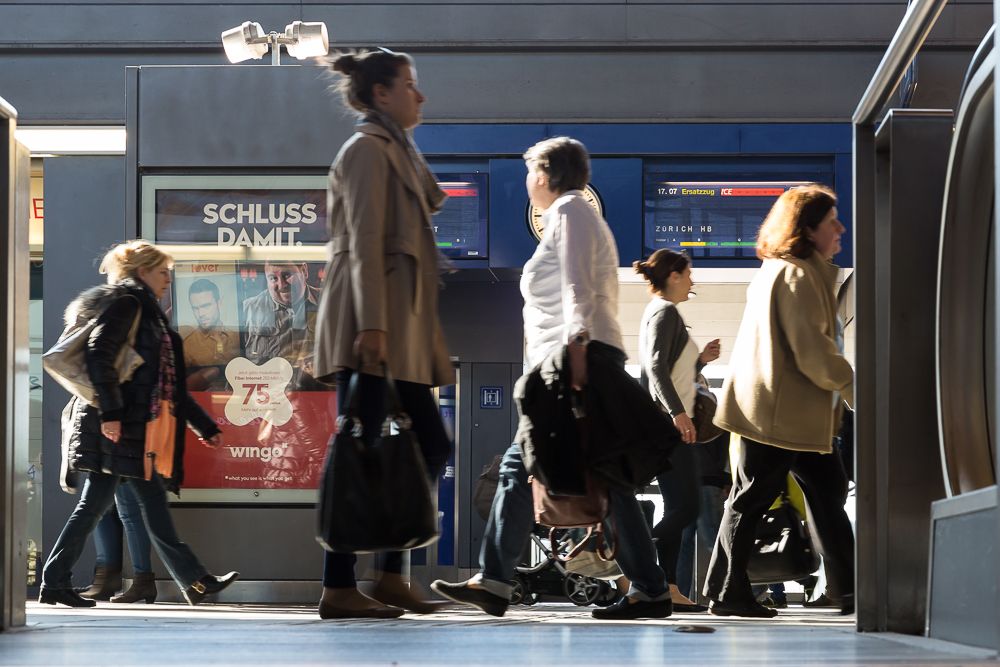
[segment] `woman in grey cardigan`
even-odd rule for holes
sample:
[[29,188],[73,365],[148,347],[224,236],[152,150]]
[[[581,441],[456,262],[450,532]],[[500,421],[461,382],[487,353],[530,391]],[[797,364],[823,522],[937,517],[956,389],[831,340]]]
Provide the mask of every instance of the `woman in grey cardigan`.
[[684,530],[696,521],[699,515],[700,477],[692,446],[697,438],[692,420],[696,393],[695,382],[702,368],[720,356],[720,342],[712,340],[700,353],[690,336],[676,305],[687,300],[692,285],[690,258],[685,254],[668,249],[657,250],[646,262],[634,262],[635,271],[646,278],[655,297],[646,308],[640,325],[639,354],[642,371],[640,381],[661,407],[669,413],[685,443],[678,446],[671,458],[672,470],[656,476],[664,504],[664,517],[653,529],[659,562],[670,585],[675,610],[684,611],[704,611],[705,607],[695,604],[678,591],[676,567]]

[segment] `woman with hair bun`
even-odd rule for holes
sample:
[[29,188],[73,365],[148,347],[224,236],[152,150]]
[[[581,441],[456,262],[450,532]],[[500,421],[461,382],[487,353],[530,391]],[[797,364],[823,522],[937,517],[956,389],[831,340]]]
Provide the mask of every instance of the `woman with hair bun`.
[[[148,532],[170,574],[191,606],[224,589],[240,577],[237,571],[220,577],[211,575],[187,545],[179,540],[170,514],[166,490],[176,491],[183,482],[185,427],[190,427],[209,447],[221,447],[223,438],[216,423],[188,394],[181,337],[170,326],[158,303],[172,283],[173,258],[147,241],[132,241],[115,246],[105,256],[99,270],[108,277],[108,284],[86,290],[68,306],[64,318],[69,329],[97,318],[86,349],[87,370],[94,388],[97,406],[92,406],[74,397],[64,412],[63,426],[70,429],[63,467],[88,474],[80,500],[51,551],[43,570],[39,602],[77,607],[95,606],[96,601],[83,598],[72,588],[72,568],[81,555],[87,539],[114,501],[121,484],[126,484],[142,510]],[[138,316],[139,323],[132,346],[144,361],[129,380],[120,384],[115,363]],[[152,590],[143,594],[150,603],[156,595],[150,572]]]
[[[359,373],[359,403],[365,439],[370,441],[379,433],[388,409],[384,397],[383,364],[391,372],[432,478],[437,476],[451,455],[451,444],[430,389],[454,383],[454,373],[438,315],[439,267],[443,265],[431,224],[431,216],[439,211],[446,198],[412,139],[411,130],[419,124],[425,98],[418,88],[413,60],[407,55],[381,49],[365,53],[339,54],[333,57],[330,68],[342,77],[338,86],[346,105],[361,116],[356,132],[343,146],[330,169],[328,195],[328,260],[317,319],[315,377],[337,385],[338,412],[342,413],[351,375]],[[395,618],[407,611],[431,613],[448,603],[431,601],[402,579],[403,553],[380,553],[374,561],[379,580],[370,598],[356,587],[354,554],[325,553],[323,595],[319,607],[320,618]]]
[[710,613],[725,616],[773,617],[777,612],[757,604],[746,572],[759,521],[784,488],[789,472],[802,489],[813,540],[824,560],[829,596],[846,614],[854,611],[854,535],[844,507],[849,486],[840,455],[832,454],[841,400],[853,402],[853,369],[838,348],[839,329],[836,292],[838,269],[831,262],[840,249],[840,236],[846,230],[837,219],[836,198],[830,189],[816,184],[792,188],[780,196],[760,229],[756,251],[763,264],[747,289],[747,303],[715,419],[716,425],[741,437],[735,479],[712,556],[704,592],[711,600]]
[[670,586],[675,608],[680,611],[705,611],[705,607],[695,604],[678,591],[677,566],[684,530],[697,521],[699,514],[700,478],[694,450],[696,435],[691,417],[694,413],[697,376],[705,365],[719,358],[721,347],[718,339],[710,341],[700,354],[677,308],[677,304],[687,301],[693,284],[691,276],[691,260],[686,254],[669,249],[659,249],[646,261],[633,263],[636,272],[644,276],[654,297],[643,314],[639,332],[640,383],[650,392],[654,399],[671,417],[683,440],[670,457],[672,469],[656,477],[664,503],[664,517],[652,530],[660,565]]

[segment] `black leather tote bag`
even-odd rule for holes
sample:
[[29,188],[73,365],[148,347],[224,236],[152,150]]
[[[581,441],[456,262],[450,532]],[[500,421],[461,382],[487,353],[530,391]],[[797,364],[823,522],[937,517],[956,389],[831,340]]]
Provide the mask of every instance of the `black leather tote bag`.
[[385,379],[389,402],[389,412],[382,426],[382,433],[373,446],[365,446],[361,421],[358,415],[358,372],[352,377],[345,402],[346,410],[338,419],[338,432],[333,438],[320,482],[317,512],[317,540],[326,550],[336,553],[365,553],[409,550],[430,544],[438,538],[436,509],[432,501],[429,475],[409,418],[402,410],[398,392],[386,367]]
[[767,512],[758,527],[755,543],[748,565],[747,571],[751,584],[768,584],[799,580],[810,575],[819,568],[820,558],[797,512],[791,505],[787,495],[783,492],[781,496],[782,501],[780,506]]

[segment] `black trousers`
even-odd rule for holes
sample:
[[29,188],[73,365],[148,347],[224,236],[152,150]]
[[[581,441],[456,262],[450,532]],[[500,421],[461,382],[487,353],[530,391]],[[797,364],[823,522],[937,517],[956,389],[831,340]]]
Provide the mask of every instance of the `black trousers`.
[[669,471],[656,477],[664,504],[664,512],[662,520],[654,526],[651,532],[654,538],[659,564],[665,575],[668,584],[677,584],[677,564],[684,532],[686,528],[697,521],[700,511],[701,479],[695,459],[692,444],[680,443],[675,449],[670,459],[672,467]]
[[[432,479],[437,477],[451,456],[451,443],[429,386],[396,380],[396,384],[403,409],[412,420],[412,432],[417,436],[424,459]],[[359,412],[363,427],[363,439],[368,444],[373,444],[381,428],[388,411],[384,378],[363,373],[359,379]],[[323,586],[330,588],[353,588],[356,584],[354,569],[357,559],[356,555],[325,552]],[[375,568],[381,572],[400,573],[403,561],[402,552],[387,552],[377,554]],[[337,371],[337,389],[338,413],[342,414],[352,370]]]
[[738,603],[755,600],[747,574],[747,566],[754,544],[758,524],[784,487],[786,476],[790,473],[803,490],[807,508],[807,516],[814,544],[824,558],[828,595],[834,602],[853,594],[854,580],[854,534],[844,507],[848,489],[846,473],[839,455],[787,450],[742,438],[736,477],[722,521],[710,564],[704,594],[714,600]]

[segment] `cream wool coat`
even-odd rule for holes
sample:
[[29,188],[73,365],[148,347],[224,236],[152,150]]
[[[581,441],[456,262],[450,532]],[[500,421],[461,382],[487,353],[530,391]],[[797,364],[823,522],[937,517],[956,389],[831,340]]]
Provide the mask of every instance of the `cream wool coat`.
[[766,259],[748,288],[746,308],[730,362],[730,375],[724,385],[715,420],[721,428],[759,442],[791,450],[831,453],[835,428],[834,391],[853,404],[853,371],[848,361],[839,353],[835,340],[837,330],[835,286],[838,268],[814,253],[809,259]]
[[[330,170],[327,207],[330,238],[327,248],[328,259],[317,318],[315,369],[316,378],[332,382],[335,371],[359,366],[352,349],[359,330],[379,330],[387,333],[388,366],[395,379],[435,386],[454,384],[454,373],[438,316],[439,256],[430,217],[439,211],[446,198],[428,171],[420,174],[404,148],[380,124],[362,123],[356,134],[343,145]],[[366,373],[381,374],[380,369],[364,368]]]

